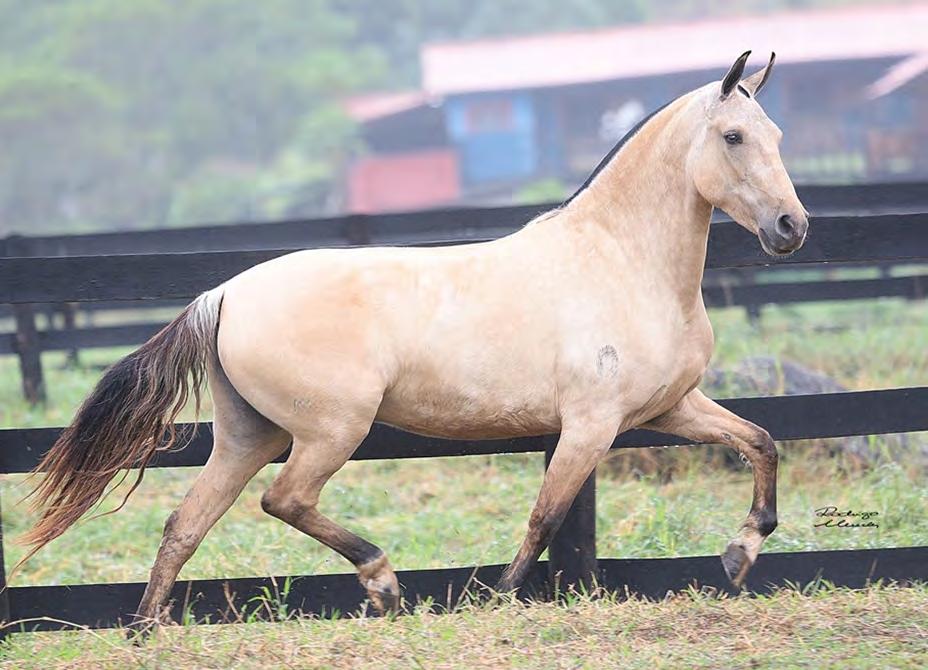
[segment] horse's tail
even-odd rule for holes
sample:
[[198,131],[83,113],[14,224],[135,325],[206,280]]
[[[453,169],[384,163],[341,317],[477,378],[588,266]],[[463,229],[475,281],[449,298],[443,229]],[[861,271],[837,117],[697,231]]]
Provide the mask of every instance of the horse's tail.
[[223,289],[219,287],[198,297],[172,322],[147,342],[111,367],[81,406],[71,425],[64,431],[33,473],[45,472],[44,478],[27,497],[34,496],[33,508],[41,512],[39,520],[19,541],[32,546],[24,561],[65,531],[104,496],[107,486],[121,470],[126,470],[120,482],[128,475],[128,468],[139,468],[138,478],[115,511],[121,508],[142,480],[145,468],[157,451],[169,449],[177,438],[174,421],[192,395],[199,413],[201,389],[211,358],[216,355],[216,339]]

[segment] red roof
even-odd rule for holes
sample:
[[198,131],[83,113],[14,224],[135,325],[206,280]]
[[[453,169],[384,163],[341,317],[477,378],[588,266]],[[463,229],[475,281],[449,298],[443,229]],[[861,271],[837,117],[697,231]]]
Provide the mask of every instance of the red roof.
[[754,49],[754,67],[760,67],[773,50],[781,63],[905,56],[928,51],[928,3],[899,6],[878,6],[831,10],[799,11],[668,24],[633,25],[603,30],[425,45],[421,52],[424,92],[430,96],[471,92],[555,86],[706,69],[726,69],[743,50]]

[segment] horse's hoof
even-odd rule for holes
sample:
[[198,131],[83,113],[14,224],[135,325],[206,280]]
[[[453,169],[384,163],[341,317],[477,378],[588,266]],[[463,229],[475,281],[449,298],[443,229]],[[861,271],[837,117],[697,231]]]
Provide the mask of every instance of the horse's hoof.
[[146,643],[153,633],[158,624],[154,621],[148,620],[135,622],[129,625],[124,629],[126,640],[136,647],[140,647],[146,644]]
[[748,572],[753,565],[748,555],[743,546],[735,542],[731,542],[728,546],[726,550],[721,557],[723,567],[728,578],[734,587],[740,590]]
[[398,612],[401,605],[401,598],[400,593],[391,590],[368,589],[368,593],[372,603],[377,612],[381,615]]
[[497,583],[490,592],[494,596],[502,596],[511,594],[513,595],[517,592],[519,587],[513,583],[513,581],[509,579],[504,575]]

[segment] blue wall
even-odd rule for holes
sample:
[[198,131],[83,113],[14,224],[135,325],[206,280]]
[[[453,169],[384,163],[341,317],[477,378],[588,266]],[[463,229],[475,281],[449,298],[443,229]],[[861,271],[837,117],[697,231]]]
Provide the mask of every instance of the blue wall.
[[522,92],[507,92],[495,94],[474,94],[450,98],[445,105],[448,136],[458,149],[462,179],[466,186],[490,182],[511,180],[531,176],[536,172],[538,159],[535,134],[536,126],[534,104],[530,94]]

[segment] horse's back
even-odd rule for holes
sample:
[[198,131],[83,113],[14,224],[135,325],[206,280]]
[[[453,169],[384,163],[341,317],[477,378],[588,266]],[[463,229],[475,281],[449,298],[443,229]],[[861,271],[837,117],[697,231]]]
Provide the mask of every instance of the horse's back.
[[530,342],[550,340],[554,332],[540,332],[548,326],[538,320],[539,309],[526,309],[522,301],[533,299],[510,284],[520,275],[515,268],[501,267],[494,243],[438,248],[376,248],[302,251],[259,265],[229,281],[225,288],[218,344],[222,366],[238,391],[266,416],[286,427],[335,403],[341,413],[378,411],[378,419],[427,433],[427,425],[440,424],[446,434],[455,434],[474,424],[492,424],[488,429],[511,432],[550,427],[553,409],[553,359]]

